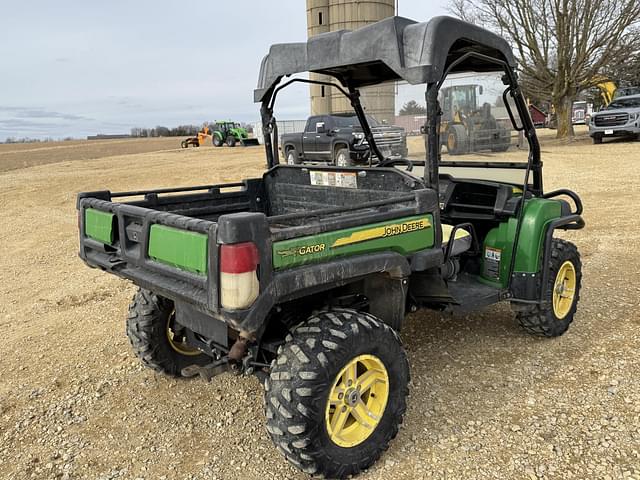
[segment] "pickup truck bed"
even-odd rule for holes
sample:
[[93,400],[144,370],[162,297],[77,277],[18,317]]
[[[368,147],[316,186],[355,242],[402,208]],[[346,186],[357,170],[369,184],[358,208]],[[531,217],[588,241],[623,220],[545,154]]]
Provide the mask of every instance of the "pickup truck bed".
[[[391,167],[365,171],[324,167],[308,168],[277,166],[260,178],[230,184],[116,193],[105,191],[80,193],[78,197],[80,232],[80,256],[88,265],[109,271],[175,301],[182,302],[207,317],[217,318],[245,331],[256,331],[268,310],[278,301],[308,294],[309,289],[321,289],[357,263],[343,261],[345,256],[355,258],[360,253],[375,254],[378,249],[380,266],[372,255],[366,255],[370,264],[367,268],[379,271],[396,264],[407,269],[407,255],[432,247],[436,239],[432,229],[411,243],[394,246],[374,238],[358,240],[337,253],[312,250],[333,235],[352,235],[363,227],[382,226],[416,218],[432,219],[438,207],[435,192],[422,188],[421,180]],[[245,310],[226,311],[219,303],[219,245],[253,241],[258,250],[260,295],[252,307]],[[208,322],[203,316],[189,315],[190,328],[205,335],[217,322]],[[305,275],[305,265],[320,263],[328,265],[321,277]],[[310,250],[305,254],[290,253],[300,245]],[[332,260],[338,256],[342,261],[334,261],[336,269],[332,274]]]

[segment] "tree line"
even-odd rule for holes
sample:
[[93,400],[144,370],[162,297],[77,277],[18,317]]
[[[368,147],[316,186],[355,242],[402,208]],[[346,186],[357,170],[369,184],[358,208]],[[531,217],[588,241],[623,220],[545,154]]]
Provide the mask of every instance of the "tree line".
[[604,81],[613,81],[620,87],[637,85],[640,81],[637,75],[640,68],[640,5],[637,0],[450,0],[449,10],[462,19],[489,29],[504,37],[512,44],[517,61],[523,93],[535,103],[550,103],[556,110],[558,127],[557,134],[559,138],[573,137],[574,133],[571,119],[573,102],[585,93],[591,91]]
[[[153,128],[147,128],[135,127],[130,130],[130,136],[138,138],[145,137],[171,137],[194,136],[201,130],[202,125],[181,125],[176,127],[170,128],[163,126],[157,126]],[[243,122],[239,122],[242,127],[246,129],[249,133],[253,132],[253,125]],[[212,128],[216,122],[211,121],[206,123]]]
[[163,126],[157,126],[154,128],[147,128],[135,127],[130,130],[130,135],[133,137],[165,137],[188,136],[196,136],[201,127],[194,125],[181,125],[176,127],[170,128]]
[[7,137],[4,142],[0,141],[0,143],[7,144],[12,144],[35,143],[43,143],[63,141],[71,141],[76,139],[72,137],[66,137],[62,139],[58,139],[50,137],[42,138],[20,137]]

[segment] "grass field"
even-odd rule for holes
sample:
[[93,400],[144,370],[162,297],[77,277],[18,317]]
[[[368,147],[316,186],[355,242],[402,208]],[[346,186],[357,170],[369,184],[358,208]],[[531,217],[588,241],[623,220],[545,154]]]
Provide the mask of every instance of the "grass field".
[[[0,146],[0,324],[4,340],[0,345],[0,478],[133,479],[230,479],[307,478],[287,464],[269,440],[263,426],[262,389],[256,379],[222,374],[211,382],[170,380],[143,368],[133,356],[124,333],[124,319],[134,286],[100,271],[89,269],[77,258],[76,192],[109,189],[113,191],[227,182],[262,174],[265,162],[262,147],[179,149],[179,139],[171,139],[102,141]],[[507,303],[471,314],[450,316],[424,311],[409,316],[402,334],[412,366],[412,385],[405,425],[389,450],[362,479],[466,478],[540,478],[569,479],[640,478],[640,323],[637,312],[640,305],[640,221],[633,208],[640,202],[640,141],[592,145],[582,129],[580,138],[568,145],[553,139],[550,132],[542,132],[546,190],[564,187],[576,190],[584,200],[587,229],[562,235],[578,244],[584,264],[583,292],[575,323],[566,335],[556,340],[533,339],[519,330]]]

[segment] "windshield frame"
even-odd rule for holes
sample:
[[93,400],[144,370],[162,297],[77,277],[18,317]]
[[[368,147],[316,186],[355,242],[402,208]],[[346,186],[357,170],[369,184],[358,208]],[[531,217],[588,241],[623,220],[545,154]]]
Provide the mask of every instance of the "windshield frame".
[[[439,91],[449,73],[454,72],[459,73],[458,66],[472,59],[483,67],[482,72],[503,72],[502,80],[505,86],[505,93],[509,92],[514,102],[514,106],[522,123],[520,129],[529,145],[528,161],[519,163],[514,168],[525,169],[524,182],[516,184],[522,187],[525,193],[528,189],[535,195],[542,195],[543,190],[542,175],[542,164],[540,158],[540,147],[525,99],[517,82],[517,75],[514,69],[504,60],[472,51],[466,53],[450,63],[437,80],[426,83],[425,97],[427,106],[427,113],[424,127],[426,156],[423,180],[426,187],[439,191],[440,139],[439,131],[441,111],[438,99]],[[363,107],[360,101],[360,91],[350,83],[349,78],[333,76],[339,83],[299,78],[285,79],[284,75],[280,77],[262,94],[261,111],[268,168],[279,164],[277,126],[273,112],[278,92],[295,82],[330,86],[336,88],[349,99],[356,115],[360,120],[365,136],[374,154],[370,156],[369,166],[361,166],[357,168],[372,168],[371,158],[375,156],[384,159],[376,143]],[[480,168],[504,168],[506,163],[486,162]],[[387,166],[386,159],[379,162],[383,166]],[[419,165],[423,162],[412,162]]]

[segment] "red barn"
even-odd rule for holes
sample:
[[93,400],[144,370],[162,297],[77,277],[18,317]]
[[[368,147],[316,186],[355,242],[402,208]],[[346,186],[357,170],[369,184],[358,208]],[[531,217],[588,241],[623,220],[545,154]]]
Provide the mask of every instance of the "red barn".
[[539,128],[547,125],[547,115],[544,111],[532,104],[530,104],[529,107],[530,114],[535,127]]

